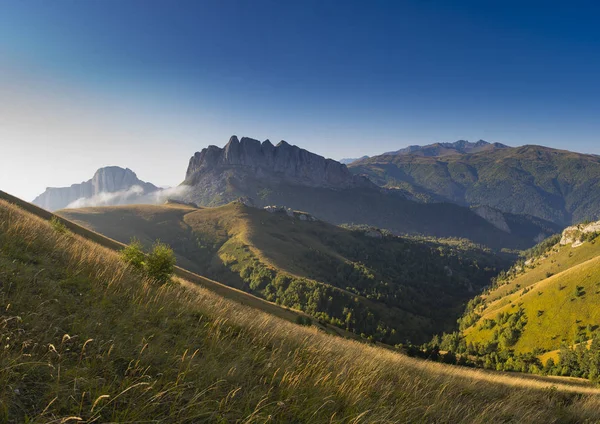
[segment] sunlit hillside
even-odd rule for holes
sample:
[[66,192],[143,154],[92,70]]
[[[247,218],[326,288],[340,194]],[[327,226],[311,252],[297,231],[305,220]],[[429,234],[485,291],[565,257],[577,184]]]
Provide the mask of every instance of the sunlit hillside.
[[11,423],[84,422],[321,422],[344,423],[377,422],[519,422],[525,420],[535,423],[598,421],[600,401],[597,389],[559,379],[523,378],[500,373],[489,373],[412,360],[390,351],[324,334],[312,327],[298,326],[222,298],[187,282],[159,287],[127,268],[114,251],[98,246],[0,200],[0,284],[2,353],[0,357],[0,420]]
[[[587,376],[596,380],[597,373],[596,345],[591,342],[597,338],[600,320],[600,246],[597,232],[584,233],[572,227],[560,236],[552,238],[528,252],[528,256],[506,273],[501,273],[494,286],[487,292],[471,301],[468,309],[461,321],[463,344],[467,352],[484,356],[487,360],[492,359],[492,367],[494,361],[504,362],[513,354],[522,356],[530,364],[525,370],[540,372]],[[577,349],[578,359],[571,364],[567,359]],[[593,350],[584,359],[585,346]],[[553,367],[560,360],[560,367]],[[560,358],[559,349],[565,357]],[[553,362],[546,364],[551,357]]]

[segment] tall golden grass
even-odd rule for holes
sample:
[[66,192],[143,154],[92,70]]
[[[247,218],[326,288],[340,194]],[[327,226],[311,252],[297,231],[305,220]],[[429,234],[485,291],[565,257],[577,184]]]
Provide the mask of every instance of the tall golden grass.
[[154,422],[177,423],[216,422],[262,423],[267,422],[389,423],[402,422],[490,423],[499,422],[600,422],[600,391],[592,387],[565,382],[485,372],[414,360],[388,350],[328,335],[314,328],[298,326],[255,309],[227,300],[182,279],[180,284],[158,287],[125,266],[114,252],[70,233],[56,231],[49,223],[0,200],[0,422],[30,422]]

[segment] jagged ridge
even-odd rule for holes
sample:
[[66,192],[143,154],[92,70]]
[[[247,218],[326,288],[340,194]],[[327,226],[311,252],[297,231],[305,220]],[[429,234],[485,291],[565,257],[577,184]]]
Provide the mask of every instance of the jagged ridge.
[[344,188],[360,186],[376,186],[363,177],[352,175],[346,166],[332,159],[328,159],[295,146],[291,145],[283,140],[275,146],[268,140],[262,142],[243,136],[240,141],[236,136],[232,136],[224,148],[212,145],[195,154],[190,160],[186,175],[185,183],[193,186],[199,179],[199,174],[204,170],[211,170],[215,168],[236,167],[245,167],[250,168],[257,173],[275,173],[289,182],[310,186]]

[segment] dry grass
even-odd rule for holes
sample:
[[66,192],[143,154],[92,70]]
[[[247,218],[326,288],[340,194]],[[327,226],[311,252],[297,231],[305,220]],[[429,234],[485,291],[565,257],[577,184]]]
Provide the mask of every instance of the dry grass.
[[186,284],[158,288],[148,281],[143,281],[122,264],[115,252],[68,233],[57,232],[46,222],[0,200],[0,422],[148,422],[183,423],[210,422],[313,422],[354,423],[431,422],[464,423],[525,422],[600,422],[600,397],[596,389],[530,378],[463,369],[409,359],[391,351],[327,335],[315,329],[298,326],[218,296],[204,289]]

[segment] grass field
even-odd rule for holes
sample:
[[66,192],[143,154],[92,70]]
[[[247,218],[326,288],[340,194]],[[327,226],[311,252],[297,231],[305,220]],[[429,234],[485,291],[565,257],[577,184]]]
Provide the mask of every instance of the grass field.
[[197,285],[184,284],[159,287],[141,279],[122,263],[115,252],[58,228],[1,200],[0,205],[0,336],[3,342],[0,357],[0,421],[13,423],[30,422],[164,422],[175,423],[208,422],[327,422],[338,423],[444,422],[451,423],[504,422],[559,423],[600,421],[600,390],[576,381],[540,378],[479,371],[414,360],[391,351],[324,334],[315,328],[299,326],[223,298]]

